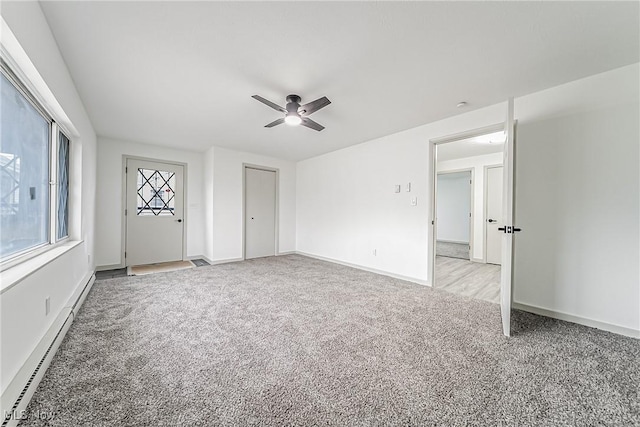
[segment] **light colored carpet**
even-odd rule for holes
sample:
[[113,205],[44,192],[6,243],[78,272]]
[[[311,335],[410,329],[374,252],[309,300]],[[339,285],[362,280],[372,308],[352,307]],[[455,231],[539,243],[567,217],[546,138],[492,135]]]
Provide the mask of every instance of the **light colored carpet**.
[[[344,426],[394,425],[493,426],[595,426],[631,426],[640,424],[640,341],[589,328],[514,311],[515,336],[508,340],[501,335],[499,306],[363,271],[295,255],[289,255],[152,275],[107,279],[96,282],[29,405],[26,426],[90,426],[321,425]],[[53,419],[39,421],[36,414],[55,412]]]
[[127,273],[130,276],[137,276],[158,273],[162,273],[192,268],[196,267],[194,263],[188,260],[186,261],[176,261],[153,264],[144,265],[130,266]]

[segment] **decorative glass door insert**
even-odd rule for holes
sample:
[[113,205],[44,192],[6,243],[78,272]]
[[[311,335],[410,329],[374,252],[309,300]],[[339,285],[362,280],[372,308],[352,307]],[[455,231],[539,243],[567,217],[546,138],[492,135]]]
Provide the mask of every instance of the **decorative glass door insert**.
[[154,215],[152,216],[175,215],[175,173],[167,171],[137,168],[137,215],[141,216]]

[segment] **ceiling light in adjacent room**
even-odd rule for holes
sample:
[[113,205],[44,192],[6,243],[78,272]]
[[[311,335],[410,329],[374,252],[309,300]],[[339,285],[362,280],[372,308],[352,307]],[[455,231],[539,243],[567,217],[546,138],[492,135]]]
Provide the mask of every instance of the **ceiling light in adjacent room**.
[[500,131],[492,133],[475,137],[471,139],[473,142],[483,144],[504,144],[506,137],[504,131]]

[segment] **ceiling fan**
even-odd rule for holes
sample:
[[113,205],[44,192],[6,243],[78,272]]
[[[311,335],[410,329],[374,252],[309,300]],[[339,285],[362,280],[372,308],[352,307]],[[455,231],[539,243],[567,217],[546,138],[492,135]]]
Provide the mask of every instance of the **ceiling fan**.
[[325,127],[307,117],[309,115],[330,104],[331,102],[328,98],[323,97],[301,106],[300,104],[301,98],[297,95],[292,94],[286,97],[286,109],[258,95],[252,95],[253,98],[278,111],[285,113],[285,117],[276,120],[264,126],[270,128],[283,123],[293,126],[301,125],[321,132]]

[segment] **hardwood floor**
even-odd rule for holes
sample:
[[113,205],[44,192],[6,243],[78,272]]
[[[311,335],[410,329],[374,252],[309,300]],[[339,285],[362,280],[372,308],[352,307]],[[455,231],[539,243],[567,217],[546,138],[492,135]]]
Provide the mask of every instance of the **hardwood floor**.
[[492,302],[499,303],[500,293],[500,279],[501,267],[498,265],[477,263],[461,259],[440,256],[436,256],[436,274],[435,287],[446,291]]
[[447,257],[469,260],[469,251],[470,251],[468,243],[459,243],[440,241],[436,241],[436,256],[440,256]]

